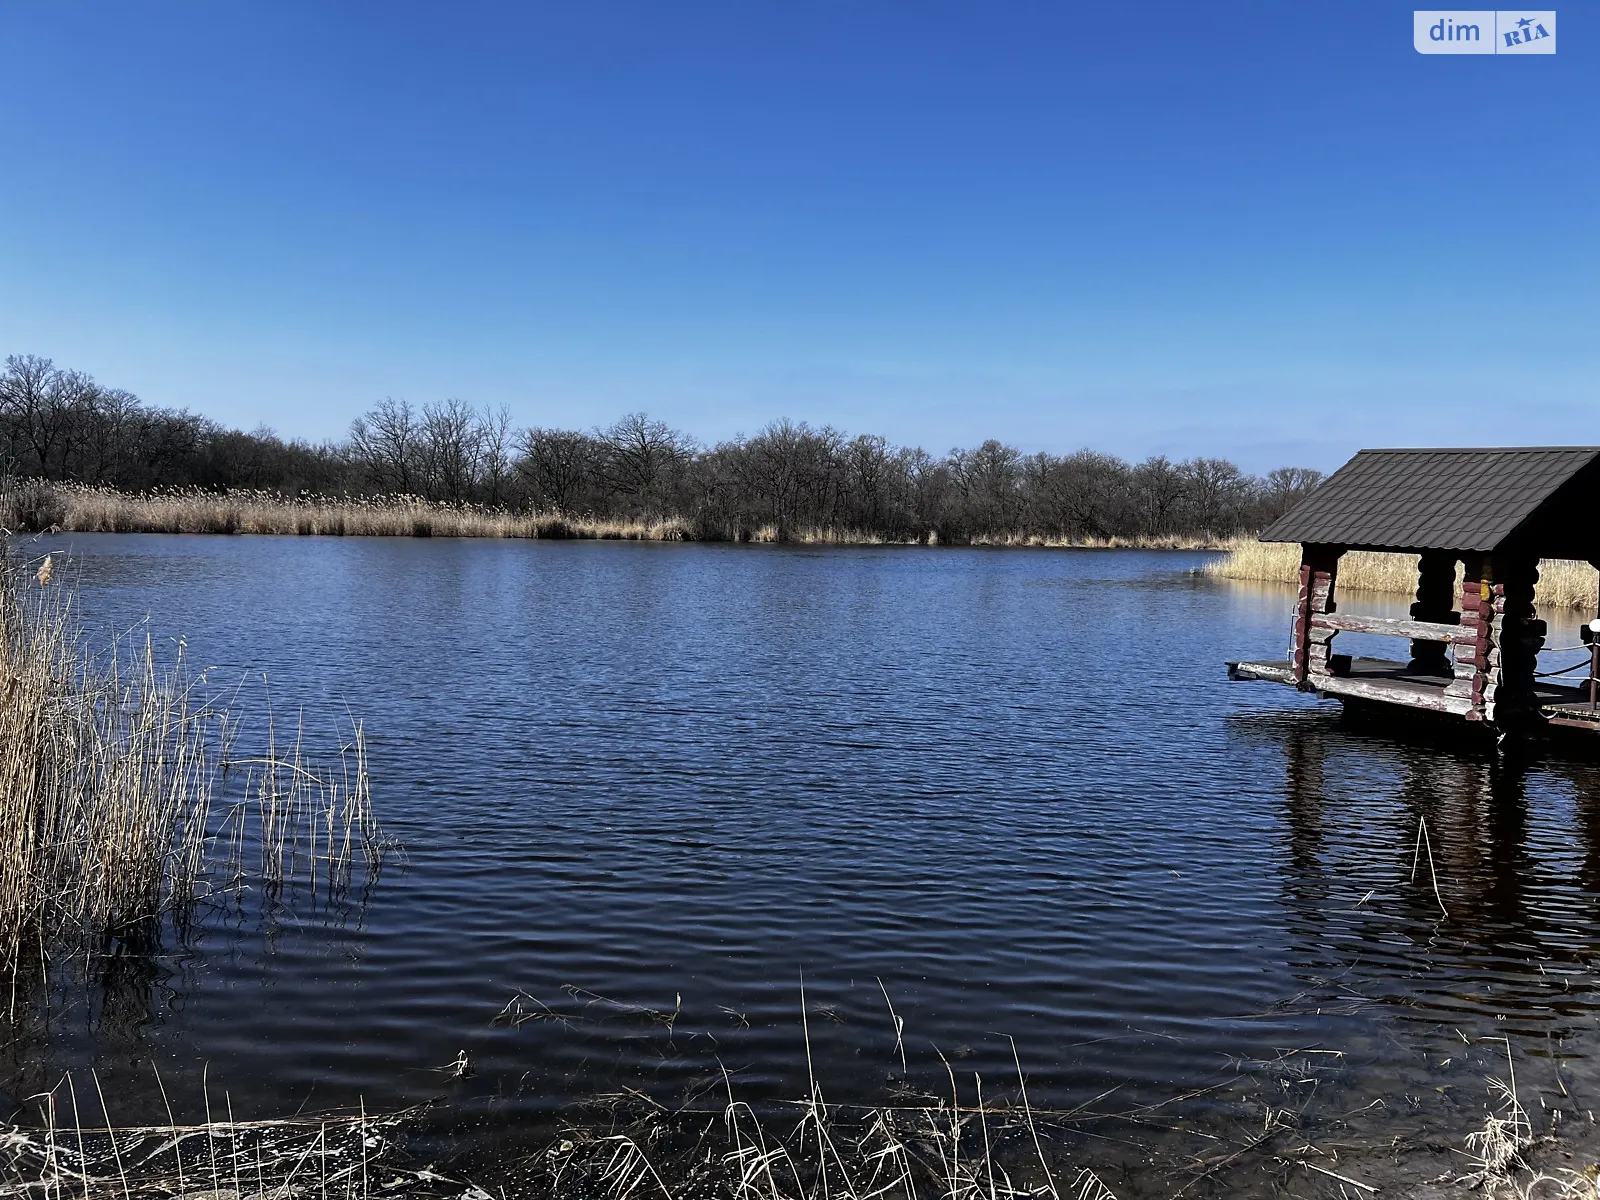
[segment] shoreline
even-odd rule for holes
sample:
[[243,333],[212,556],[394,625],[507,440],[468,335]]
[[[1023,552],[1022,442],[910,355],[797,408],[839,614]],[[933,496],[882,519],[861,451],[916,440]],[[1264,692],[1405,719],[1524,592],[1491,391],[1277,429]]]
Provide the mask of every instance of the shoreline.
[[775,522],[750,528],[719,528],[670,514],[621,519],[438,503],[407,496],[350,499],[323,497],[291,499],[262,492],[215,494],[194,491],[142,496],[74,485],[52,486],[25,511],[17,500],[0,507],[0,528],[16,533],[131,533],[231,536],[430,537],[539,540],[600,540],[813,546],[968,546],[1013,549],[1114,549],[1222,551],[1234,540],[1218,536],[1149,535],[1082,538],[1025,530],[964,535],[930,529],[897,537],[842,527],[799,527],[782,530]]
[[[653,1177],[665,1197],[749,1198],[740,1169],[756,1145],[767,1146],[798,1183],[816,1185],[849,1200],[887,1194],[983,1197],[990,1171],[1009,1182],[997,1197],[1107,1200],[1137,1195],[1341,1197],[1392,1195],[1431,1200],[1467,1195],[1578,1200],[1595,1196],[1600,1172],[1600,1129],[1577,1098],[1547,1096],[1530,1112],[1513,1087],[1475,1112],[1469,1103],[1443,1124],[1396,1129],[1375,1104],[1341,1115],[1309,1101],[1233,1098],[1207,1117],[1181,1108],[1154,1126],[1138,1111],[1034,1108],[1021,1073],[985,1095],[952,1078],[958,1094],[903,1092],[866,1105],[830,1103],[814,1081],[810,1097],[754,1103],[731,1091],[711,1102],[673,1107],[643,1093],[601,1095],[560,1105],[561,1116],[515,1133],[506,1125],[483,1139],[466,1138],[442,1156],[435,1148],[441,1129],[482,1114],[481,1101],[456,1092],[391,1110],[369,1110],[364,1102],[328,1110],[240,1119],[179,1120],[170,1109],[144,1124],[66,1118],[72,1085],[57,1082],[57,1114],[15,1115],[5,1123],[15,1177],[42,1192],[112,1191],[131,1183],[140,1194],[173,1197],[254,1195],[229,1189],[238,1163],[263,1196],[339,1192],[353,1196],[440,1200],[510,1194],[625,1196],[630,1190],[610,1188],[619,1151],[626,1154],[629,1179]],[[898,1150],[914,1143],[932,1153],[907,1155]],[[1381,1112],[1374,1126],[1361,1119],[1376,1106]],[[892,1186],[870,1191],[860,1185],[867,1179]],[[1121,1152],[1096,1153],[1107,1142],[1120,1144]],[[707,1133],[723,1130],[705,1155]]]

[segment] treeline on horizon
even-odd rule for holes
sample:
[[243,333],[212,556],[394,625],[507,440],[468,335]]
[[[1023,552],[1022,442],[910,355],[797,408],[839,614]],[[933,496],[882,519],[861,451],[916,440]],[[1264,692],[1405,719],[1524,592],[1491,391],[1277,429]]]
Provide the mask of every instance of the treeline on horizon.
[[387,399],[353,422],[345,441],[318,443],[284,438],[267,428],[245,433],[184,410],[158,407],[37,356],[9,356],[0,377],[0,475],[145,493],[175,488],[268,491],[290,498],[412,495],[435,501],[603,519],[683,518],[704,537],[739,539],[754,530],[847,529],[893,539],[916,539],[932,532],[945,542],[1010,536],[1091,539],[1226,536],[1259,530],[1321,482],[1318,470],[1286,466],[1257,478],[1224,459],[1150,457],[1136,464],[1087,449],[1063,456],[1024,452],[995,440],[939,457],[871,435],[850,435],[781,418],[753,435],[708,445],[637,412],[604,429],[516,428],[506,410],[480,410],[455,399],[419,407]]

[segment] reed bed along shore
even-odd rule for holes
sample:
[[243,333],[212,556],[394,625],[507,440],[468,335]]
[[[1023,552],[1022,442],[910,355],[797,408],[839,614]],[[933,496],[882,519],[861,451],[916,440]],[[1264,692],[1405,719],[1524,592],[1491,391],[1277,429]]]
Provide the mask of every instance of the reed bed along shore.
[[290,499],[265,492],[234,492],[223,495],[192,490],[134,497],[107,489],[67,486],[53,489],[58,505],[52,524],[64,532],[294,535],[317,536],[520,538],[574,538],[665,541],[683,540],[690,534],[686,522],[670,517],[623,521],[568,517],[557,514],[523,514],[482,506],[437,504],[412,496]]
[[373,816],[362,730],[341,746],[337,770],[321,771],[310,761],[298,730],[285,741],[269,723],[263,754],[242,756],[237,749],[238,723],[226,707],[207,700],[182,655],[160,664],[147,637],[140,649],[116,644],[92,652],[78,621],[74,594],[53,557],[26,563],[0,538],[0,967],[10,971],[13,1010],[18,996],[18,971],[67,957],[99,955],[112,943],[144,954],[157,950],[163,929],[187,927],[199,900],[248,885],[270,897],[298,880],[335,890],[346,887],[356,866],[374,870],[386,844]]
[[[177,1200],[285,1200],[291,1197],[337,1197],[341,1200],[492,1200],[512,1196],[570,1197],[576,1200],[906,1200],[940,1195],[947,1200],[1116,1200],[1115,1193],[1090,1170],[1066,1165],[1014,1086],[1005,1096],[972,1085],[942,1101],[855,1112],[827,1104],[817,1086],[781,1113],[762,1111],[738,1098],[726,1078],[723,1103],[674,1112],[632,1097],[596,1097],[588,1116],[567,1122],[557,1139],[482,1176],[484,1187],[469,1181],[476,1172],[420,1163],[407,1147],[435,1114],[425,1107],[374,1118],[363,1113],[242,1122],[225,1119],[116,1127],[104,1120],[99,1079],[76,1082],[69,1076],[37,1098],[38,1124],[0,1128],[0,1192],[62,1200],[82,1196],[141,1196]],[[228,1114],[232,1099],[207,1096],[207,1112]]]
[[[1227,555],[1203,568],[1208,575],[1219,578],[1261,581],[1294,585],[1298,580],[1301,548],[1295,543],[1264,543],[1252,538],[1237,538],[1223,546]],[[1414,555],[1356,551],[1345,554],[1339,561],[1338,586],[1342,589],[1409,595],[1416,593],[1419,559]],[[1586,562],[1567,560],[1543,560],[1540,565],[1540,577],[1534,593],[1536,605],[1594,611],[1600,602],[1600,573]],[[1457,595],[1461,588],[1461,570],[1458,564]]]
[[[546,512],[524,512],[473,504],[449,505],[412,496],[342,497],[287,497],[264,491],[234,491],[222,494],[192,489],[140,495],[87,486],[26,483],[0,495],[0,528],[60,532],[308,536],[430,537],[655,541],[731,541],[763,544],[842,545],[940,545],[943,540],[935,529],[899,538],[842,527],[790,527],[766,524],[747,529],[708,528],[672,514],[633,519],[611,519]],[[1213,535],[1093,538],[1018,532],[964,536],[962,544],[1004,547],[1115,549],[1216,549],[1225,541]]]
[[[0,1194],[47,1198],[109,1195],[218,1200],[337,1196],[349,1200],[476,1200],[528,1196],[603,1200],[1114,1200],[1120,1195],[1212,1198],[1470,1194],[1521,1200],[1593,1200],[1599,1144],[1584,1100],[1553,1082],[1519,1091],[1519,1067],[1505,1038],[1468,1039],[1439,1069],[1460,1063],[1440,1092],[1464,1090],[1463,1069],[1483,1084],[1483,1106],[1443,1101],[1457,1115],[1417,1136],[1392,1134],[1387,1103],[1342,1108],[1343,1052],[1325,1046],[1282,1050],[1269,1059],[1234,1061],[1210,1083],[1147,1104],[1120,1099],[1116,1087],[1065,1109],[1033,1101],[1021,1056],[1012,1046],[1012,1067],[991,1080],[938,1056],[931,1076],[909,1062],[904,1026],[890,1006],[887,1095],[875,1103],[830,1103],[813,1066],[811,1032],[802,1016],[804,1095],[754,1102],[740,1095],[740,1071],[717,1064],[671,1104],[630,1086],[570,1106],[526,1141],[494,1141],[440,1163],[441,1131],[479,1124],[486,1111],[456,1087],[473,1075],[470,1056],[434,1069],[445,1092],[428,1104],[382,1115],[356,1110],[317,1116],[237,1121],[232,1095],[201,1078],[202,1120],[179,1120],[160,1075],[156,1076],[165,1122],[114,1126],[99,1075],[65,1073],[28,1098],[24,1124],[0,1125]],[[490,1023],[505,1029],[542,1021],[575,1030],[583,1024],[633,1018],[665,1050],[699,1035],[681,1028],[682,1002],[665,1012],[567,987],[572,1000],[550,1008],[519,992]],[[1418,1101],[1394,1098],[1402,1112]]]

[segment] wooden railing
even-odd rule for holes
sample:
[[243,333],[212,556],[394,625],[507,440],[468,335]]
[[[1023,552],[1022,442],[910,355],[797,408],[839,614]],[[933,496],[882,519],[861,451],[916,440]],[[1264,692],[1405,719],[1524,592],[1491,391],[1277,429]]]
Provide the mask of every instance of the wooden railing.
[[1437,641],[1460,644],[1471,644],[1477,639],[1478,632],[1476,627],[1399,618],[1389,618],[1329,613],[1311,614],[1310,625],[1313,630],[1324,630],[1334,633],[1340,632],[1363,633],[1401,637],[1422,641]]

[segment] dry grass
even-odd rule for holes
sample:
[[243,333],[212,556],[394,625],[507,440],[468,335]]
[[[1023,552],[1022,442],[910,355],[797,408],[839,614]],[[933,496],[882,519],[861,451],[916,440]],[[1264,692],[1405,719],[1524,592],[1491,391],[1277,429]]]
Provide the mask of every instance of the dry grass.
[[[969,545],[1005,548],[1206,550],[1223,548],[1228,540],[1209,535],[1194,537],[1171,535],[1101,538],[1077,538],[1029,533],[1009,534],[978,534],[968,540]],[[833,527],[818,528],[805,527],[789,531],[788,540],[792,544],[813,545],[940,545],[940,539],[933,530],[919,537],[897,538],[845,528]],[[769,523],[752,531],[747,540],[759,544],[774,544],[780,542],[778,527]]]
[[[621,1126],[574,1125],[539,1161],[538,1193],[624,1200],[634,1196],[744,1200],[910,1200],[931,1195],[956,1200],[1115,1200],[1115,1194],[1089,1169],[1073,1166],[1045,1136],[1030,1104],[1020,1058],[1016,1060],[1016,1087],[1001,1098],[975,1074],[962,1082],[944,1059],[949,1097],[917,1096],[909,1102],[864,1109],[829,1106],[814,1072],[808,1017],[802,988],[801,1009],[808,1082],[807,1096],[786,1106],[789,1117],[764,1116],[736,1094],[731,1077],[724,1069],[719,1086],[726,1100],[718,1111],[695,1107],[673,1112],[648,1103]],[[507,1007],[530,1019],[561,1018],[529,997],[520,995]],[[903,1025],[889,1004],[904,1069]],[[668,1027],[677,1014],[646,1013]],[[617,1112],[640,1097],[619,1097]]]
[[[307,763],[299,736],[284,750],[270,733],[263,757],[227,760],[237,730],[229,711],[202,698],[180,650],[171,664],[159,665],[148,638],[136,654],[117,644],[96,655],[89,653],[75,610],[75,597],[52,558],[24,565],[0,538],[0,960],[14,971],[25,959],[36,968],[65,952],[95,949],[114,937],[127,945],[149,945],[167,919],[182,924],[198,897],[244,882],[246,848],[260,850],[259,879],[269,891],[296,877],[342,888],[357,858],[373,866],[384,846],[372,814],[362,730],[342,750],[338,774],[320,774]],[[223,806],[224,771],[247,766],[243,795]]]
[[233,492],[225,495],[189,490],[144,496],[127,495],[108,489],[66,486],[57,488],[59,515],[53,524],[68,532],[367,536],[392,537],[561,538],[673,541],[688,537],[688,525],[677,518],[621,521],[566,517],[555,514],[521,514],[482,506],[437,504],[410,495],[358,499],[325,498],[289,499],[267,492]]
[[1223,548],[1231,540],[1210,534],[1194,535],[1155,535],[1131,537],[1116,536],[1108,538],[1070,538],[1032,534],[979,536],[971,540],[974,545],[1076,549],[1214,550]]
[[112,1127],[109,1120],[91,1126],[97,1106],[104,1118],[104,1101],[99,1079],[93,1075],[81,1090],[69,1074],[50,1090],[32,1098],[39,1111],[39,1127],[0,1126],[0,1194],[53,1200],[73,1200],[99,1196],[169,1198],[180,1200],[289,1200],[291,1196],[375,1200],[380,1198],[490,1200],[489,1194],[434,1170],[406,1165],[400,1141],[415,1111],[372,1117],[359,1113],[235,1123],[230,1096],[206,1097],[206,1113],[220,1117],[200,1123]]
[[[0,488],[0,528],[92,533],[226,534],[678,541],[703,539],[811,545],[940,545],[935,531],[899,538],[843,527],[799,527],[781,539],[777,524],[711,534],[681,517],[667,515],[637,520],[566,516],[554,513],[521,513],[491,506],[442,504],[407,495],[354,498],[319,497],[289,498],[268,491],[236,491],[225,494],[186,489],[148,495],[132,495],[105,488],[15,481],[9,488]],[[1226,543],[1215,536],[1079,538],[1034,534],[997,534],[972,537],[973,546],[1117,549],[1217,549]]]
[[1555,1143],[1555,1137],[1541,1139],[1535,1136],[1533,1122],[1518,1093],[1515,1067],[1508,1039],[1487,1039],[1505,1043],[1507,1078],[1490,1076],[1487,1081],[1493,1104],[1486,1116],[1484,1126],[1466,1135],[1468,1158],[1473,1169],[1458,1182],[1468,1187],[1481,1190],[1490,1197],[1507,1197],[1516,1200],[1591,1200],[1600,1195],[1600,1185],[1594,1166],[1582,1171],[1562,1167],[1553,1175],[1529,1163],[1529,1154],[1543,1141]]
[[[1205,573],[1218,578],[1262,581],[1292,585],[1297,583],[1301,548],[1295,543],[1264,543],[1251,538],[1239,538],[1225,544],[1226,556],[1206,566]],[[1418,558],[1414,555],[1354,551],[1344,555],[1339,562],[1338,585],[1342,589],[1413,595],[1417,584]],[[1568,560],[1543,560],[1540,565],[1540,577],[1535,593],[1536,604],[1556,608],[1596,609],[1599,573],[1587,563]],[[1458,567],[1457,591],[1459,595],[1460,575]]]
[[[725,1100],[669,1111],[637,1091],[592,1100],[585,1118],[571,1124],[537,1157],[499,1163],[506,1182],[497,1194],[593,1198],[598,1200],[876,1200],[1115,1200],[1114,1194],[1091,1170],[1072,1165],[1052,1142],[1031,1106],[1019,1058],[1013,1085],[1002,1095],[975,1074],[961,1080],[945,1061],[949,1093],[868,1109],[829,1105],[812,1070],[809,1027],[802,1018],[809,1088],[804,1098],[762,1111],[737,1096],[731,1075],[724,1070],[715,1086]],[[205,1123],[153,1125],[112,1127],[97,1078],[81,1087],[68,1075],[31,1099],[38,1118],[33,1128],[0,1127],[0,1193],[48,1198],[111,1195],[233,1200],[320,1196],[353,1199],[450,1196],[453,1200],[489,1200],[490,1193],[427,1168],[406,1167],[405,1142],[413,1118],[426,1126],[425,1109],[372,1118],[363,1113],[305,1119],[235,1122],[226,1093],[216,1104],[207,1088]],[[504,1026],[561,1016],[521,993],[495,1019]],[[674,1016],[569,989],[585,1009],[611,1004],[671,1031]]]
[[[921,1089],[906,1071],[905,1029],[884,991],[895,1033],[889,1097],[875,1106],[828,1103],[813,1069],[810,1029],[803,1016],[805,1095],[787,1101],[747,1102],[727,1069],[699,1077],[675,1109],[632,1087],[579,1104],[537,1154],[512,1153],[499,1141],[445,1168],[415,1165],[408,1148],[438,1153],[441,1109],[428,1106],[376,1118],[360,1113],[236,1123],[228,1095],[213,1096],[202,1077],[206,1121],[145,1125],[112,1127],[97,1078],[66,1075],[29,1097],[32,1126],[0,1126],[0,1194],[47,1198],[110,1195],[220,1200],[314,1197],[477,1200],[531,1195],[600,1200],[1115,1200],[1115,1192],[1080,1159],[1098,1146],[1124,1147],[1107,1164],[1141,1194],[1175,1197],[1237,1194],[1347,1197],[1398,1193],[1423,1179],[1493,1198],[1580,1200],[1597,1196],[1592,1163],[1593,1141],[1562,1140],[1555,1110],[1543,1137],[1520,1099],[1509,1040],[1489,1037],[1489,1098],[1483,1126],[1465,1136],[1465,1156],[1430,1145],[1424,1158],[1398,1173],[1383,1103],[1338,1113],[1332,1123],[1312,1105],[1320,1083],[1338,1079],[1343,1053],[1326,1048],[1287,1049],[1266,1060],[1235,1060],[1217,1082],[1156,1103],[1102,1107],[1117,1087],[1071,1109],[1034,1108],[1018,1054],[1002,1080],[959,1072],[940,1054],[941,1096]],[[520,991],[490,1023],[505,1029],[544,1021],[571,1028],[625,1018],[655,1030],[669,1048],[683,1013],[681,996],[670,1011],[616,1001],[569,986],[570,1002],[553,1008]],[[1190,1129],[1184,1101],[1234,1110],[1229,1119]],[[436,1071],[452,1079],[471,1073],[466,1053]],[[1583,1105],[1568,1100],[1562,1111],[1579,1117]],[[466,1181],[482,1172],[485,1189]],[[1375,1124],[1349,1125],[1369,1113]]]

